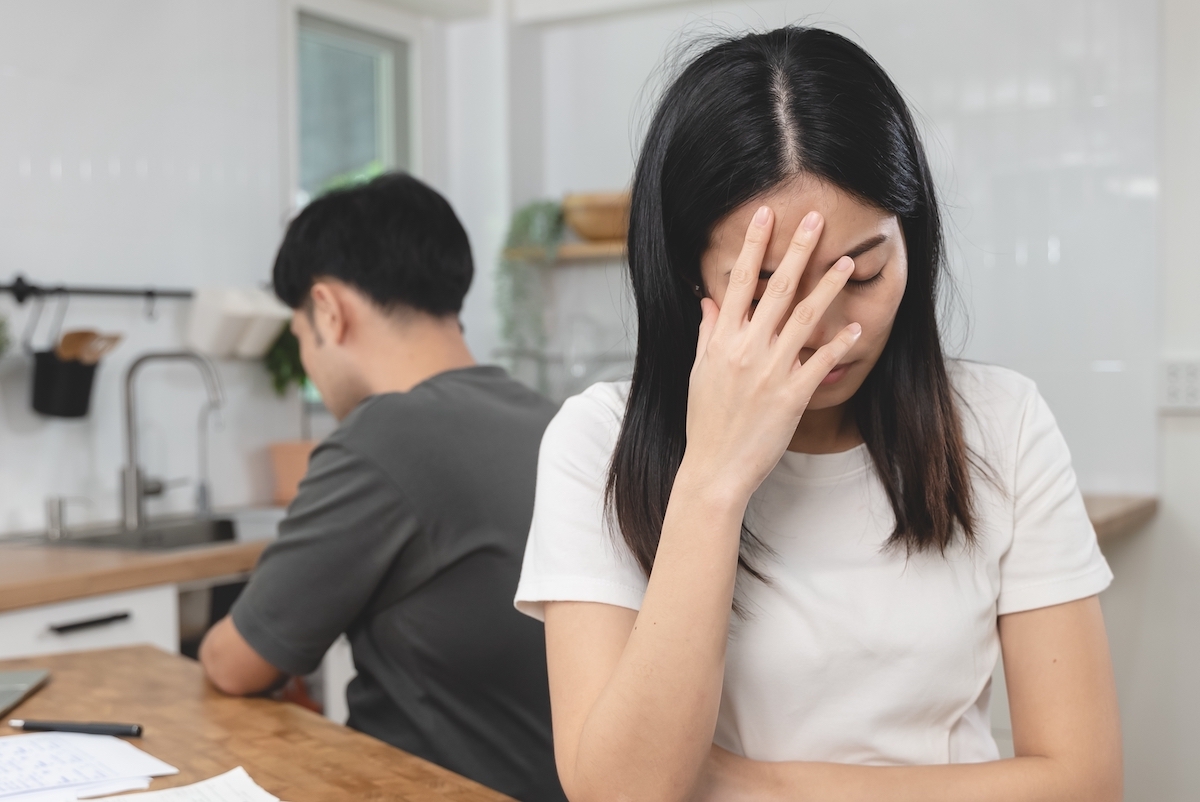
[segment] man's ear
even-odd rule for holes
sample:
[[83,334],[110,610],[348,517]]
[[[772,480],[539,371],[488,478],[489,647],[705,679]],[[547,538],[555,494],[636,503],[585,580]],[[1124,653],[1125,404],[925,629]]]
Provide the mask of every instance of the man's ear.
[[331,282],[318,281],[314,283],[310,292],[312,314],[310,318],[318,339],[336,344],[342,344],[349,328],[351,312],[342,288]]

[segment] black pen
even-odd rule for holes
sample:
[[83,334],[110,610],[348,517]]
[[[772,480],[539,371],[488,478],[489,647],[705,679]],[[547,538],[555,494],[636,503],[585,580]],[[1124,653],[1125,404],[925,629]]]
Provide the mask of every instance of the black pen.
[[28,732],[49,732],[47,731],[129,737],[141,737],[143,733],[143,727],[138,724],[130,724],[95,722],[39,721],[13,719],[8,722],[10,727]]

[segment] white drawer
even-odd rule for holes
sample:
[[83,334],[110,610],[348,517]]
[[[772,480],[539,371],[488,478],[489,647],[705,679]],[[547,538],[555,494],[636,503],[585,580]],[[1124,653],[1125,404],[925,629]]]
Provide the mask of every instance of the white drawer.
[[142,644],[151,644],[171,653],[177,653],[179,648],[178,593],[174,584],[96,596],[0,613],[0,659],[4,659]]

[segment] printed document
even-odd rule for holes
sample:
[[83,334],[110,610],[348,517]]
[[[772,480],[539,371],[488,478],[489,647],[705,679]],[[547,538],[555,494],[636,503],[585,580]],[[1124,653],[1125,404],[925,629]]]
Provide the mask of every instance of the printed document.
[[103,793],[113,793],[147,787],[152,777],[179,773],[176,768],[115,737],[66,733],[48,732],[15,735],[0,737],[0,802],[58,802]]
[[101,802],[175,802],[280,802],[280,800],[263,789],[254,782],[241,766],[223,774],[191,785],[146,793],[125,795],[104,798]]

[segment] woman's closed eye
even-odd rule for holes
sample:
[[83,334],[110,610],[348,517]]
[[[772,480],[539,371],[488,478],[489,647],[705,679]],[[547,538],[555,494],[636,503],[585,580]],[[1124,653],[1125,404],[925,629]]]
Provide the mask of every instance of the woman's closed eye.
[[[872,275],[860,279],[852,278],[847,281],[846,288],[858,290],[865,290],[882,281],[884,270],[881,268]],[[763,271],[760,275],[755,294],[751,301],[751,312],[756,308],[765,292],[767,282],[771,276],[771,272]]]
[[860,279],[852,278],[847,281],[847,286],[856,289],[865,289],[880,282],[883,278],[883,270],[882,268],[869,277]]

